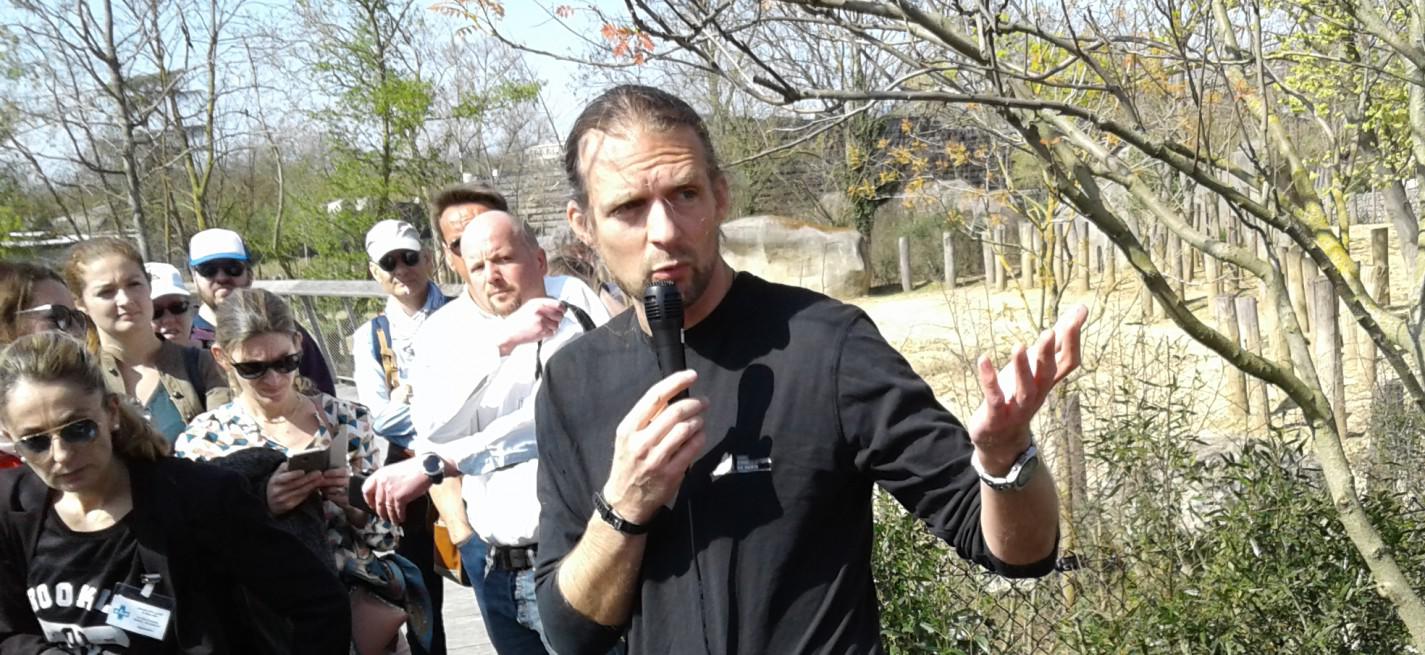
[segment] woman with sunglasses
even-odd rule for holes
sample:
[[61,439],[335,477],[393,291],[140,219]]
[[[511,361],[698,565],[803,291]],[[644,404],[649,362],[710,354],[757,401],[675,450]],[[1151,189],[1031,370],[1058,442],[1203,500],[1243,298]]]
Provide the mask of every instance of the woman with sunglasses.
[[108,390],[96,359],[77,341],[54,331],[22,337],[0,352],[0,429],[24,455],[26,467],[0,472],[0,620],[0,652],[258,653],[250,607],[261,606],[284,618],[287,651],[339,655],[347,652],[350,617],[345,593],[336,577],[297,539],[277,527],[237,474],[168,457],[169,444],[125,400]]
[[192,329],[194,321],[192,295],[184,285],[182,276],[178,269],[171,264],[160,262],[147,262],[143,265],[150,279],[153,308],[152,330],[161,338],[181,346],[187,347],[196,345],[192,342]]
[[[26,335],[52,330],[63,332],[80,339],[85,339],[88,325],[83,315],[74,308],[74,298],[60,276],[49,268],[36,264],[21,262],[0,262],[0,347]],[[0,469],[19,467],[21,463],[11,443],[0,439]]]
[[117,238],[101,237],[80,242],[71,248],[65,270],[66,281],[78,296],[78,304],[95,326],[102,349],[102,368],[110,390],[132,399],[142,406],[159,432],[172,442],[192,418],[209,408],[226,403],[231,397],[227,381],[209,353],[162,340],[154,332],[150,279],[139,253],[129,242]]
[[[318,502],[326,543],[337,571],[348,572],[375,560],[376,551],[391,551],[397,544],[397,529],[350,504],[350,475],[372,473],[379,465],[375,437],[366,407],[322,393],[310,397],[298,391],[296,383],[303,345],[289,306],[273,293],[259,289],[237,289],[218,308],[213,351],[220,364],[232,374],[237,395],[234,401],[196,417],[174,445],[177,456],[204,461],[219,460],[256,447],[280,452],[279,465],[252,478],[265,492],[268,510],[280,519],[297,512],[310,500]],[[297,453],[330,448],[340,449],[340,454],[327,459],[328,465],[308,472],[289,466],[288,458]]]

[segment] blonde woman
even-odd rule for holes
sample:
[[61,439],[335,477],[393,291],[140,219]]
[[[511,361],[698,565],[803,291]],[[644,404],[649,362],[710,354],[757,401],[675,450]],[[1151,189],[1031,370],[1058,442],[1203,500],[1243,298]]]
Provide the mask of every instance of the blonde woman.
[[[398,540],[397,528],[352,505],[349,492],[351,475],[370,473],[380,464],[369,414],[364,406],[321,393],[308,397],[295,388],[302,355],[302,339],[289,307],[278,296],[261,289],[234,290],[218,308],[213,352],[220,365],[230,373],[237,394],[234,401],[196,417],[174,445],[178,456],[198,460],[220,460],[254,449],[276,450],[280,464],[253,477],[265,491],[268,510],[280,519],[300,512],[315,502],[332,563],[349,585],[371,581],[365,577],[378,565],[377,553],[394,550]],[[312,471],[293,470],[286,458],[302,451],[338,448],[341,465]]]
[[[54,331],[20,338],[0,352],[0,428],[24,456],[25,467],[0,472],[0,574],[0,652],[92,652],[243,653],[260,652],[252,637],[254,626],[243,594],[288,620],[283,645],[295,653],[346,654],[350,619],[341,584],[308,549],[273,523],[259,499],[249,493],[240,477],[216,468],[167,457],[170,445],[127,403],[107,389],[95,359],[79,341]],[[131,621],[134,612],[144,612],[152,622]]]
[[101,366],[109,389],[135,401],[144,408],[157,430],[172,442],[192,418],[210,408],[226,403],[231,396],[226,379],[208,352],[164,341],[154,333],[150,279],[140,255],[133,245],[121,239],[104,237],[80,242],[71,248],[65,268],[65,277],[70,289],[75,292],[78,307],[87,314],[96,329],[102,351]]

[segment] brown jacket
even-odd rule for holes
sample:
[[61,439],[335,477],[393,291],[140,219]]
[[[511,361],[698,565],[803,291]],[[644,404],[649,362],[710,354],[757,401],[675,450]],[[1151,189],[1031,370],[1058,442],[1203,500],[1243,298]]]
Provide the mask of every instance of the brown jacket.
[[[233,396],[226,376],[208,351],[191,347],[196,355],[184,354],[188,349],[165,340],[160,347],[156,363],[161,383],[186,423],[197,415],[230,402]],[[101,353],[101,363],[108,390],[123,396],[127,395],[118,363],[110,353]],[[196,385],[194,375],[200,380]],[[197,393],[202,388],[205,394]]]

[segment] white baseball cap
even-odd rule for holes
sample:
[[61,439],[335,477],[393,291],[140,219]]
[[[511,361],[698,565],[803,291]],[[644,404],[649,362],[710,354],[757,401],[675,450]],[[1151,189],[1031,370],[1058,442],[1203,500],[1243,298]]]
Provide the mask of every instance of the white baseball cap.
[[420,252],[422,247],[418,231],[408,223],[400,220],[388,219],[376,223],[367,233],[365,239],[365,248],[370,260],[374,262],[379,260],[388,253],[398,250],[409,250]]
[[151,297],[156,299],[164,296],[175,295],[188,297],[192,294],[186,289],[180,270],[168,263],[154,262],[148,262],[143,265],[151,280]]
[[227,259],[245,262],[249,260],[248,252],[240,235],[230,230],[217,228],[200,231],[191,238],[189,252],[190,266],[197,266],[208,261]]

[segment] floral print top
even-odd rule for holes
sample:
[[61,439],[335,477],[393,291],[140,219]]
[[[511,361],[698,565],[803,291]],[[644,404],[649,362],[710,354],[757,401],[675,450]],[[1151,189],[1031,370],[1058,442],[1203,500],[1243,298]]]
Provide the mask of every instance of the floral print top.
[[[245,448],[267,447],[291,456],[293,451],[277,441],[263,435],[258,422],[240,401],[236,400],[195,417],[174,444],[175,456],[201,461],[222,457]],[[308,448],[323,448],[338,439],[346,443],[352,475],[369,474],[379,466],[379,452],[374,443],[374,433],[366,406],[323,394],[313,397],[326,417]],[[344,557],[369,558],[371,550],[388,551],[396,547],[400,534],[395,524],[370,516],[363,528],[351,524],[342,508],[329,500],[323,500],[326,536],[339,565]]]

